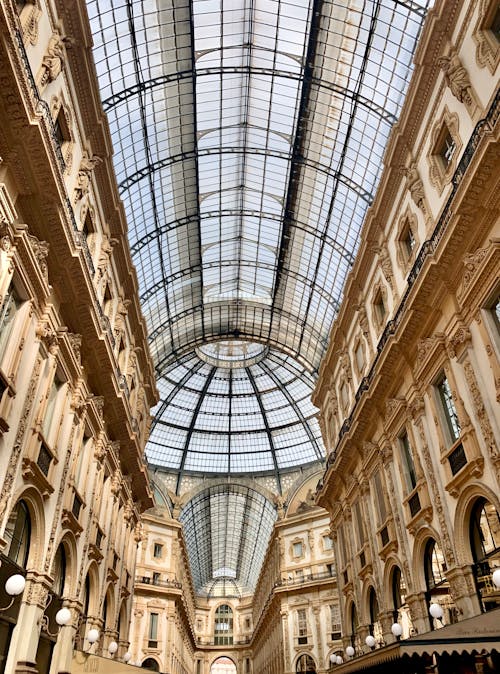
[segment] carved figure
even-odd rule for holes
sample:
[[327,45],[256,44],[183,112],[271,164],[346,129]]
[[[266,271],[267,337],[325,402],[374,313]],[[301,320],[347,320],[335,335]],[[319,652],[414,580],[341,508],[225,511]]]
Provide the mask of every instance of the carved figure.
[[422,181],[419,175],[418,170],[415,164],[412,164],[405,172],[408,183],[408,188],[412,198],[416,205],[425,213],[426,210],[425,205],[425,194]]
[[102,242],[97,265],[98,272],[100,277],[104,276],[109,261],[115,240],[108,237],[104,234]]
[[96,155],[90,156],[84,151],[80,164],[80,166],[77,178],[77,184],[75,191],[76,201],[79,201],[89,193],[91,175],[97,165],[102,162],[102,159]]
[[47,49],[47,52],[43,58],[42,63],[42,74],[40,84],[41,88],[45,86],[56,79],[62,71],[64,67],[64,41],[58,33],[54,33],[50,39]]
[[444,56],[438,59],[438,64],[442,69],[444,73],[446,82],[454,97],[464,104],[468,107],[475,107],[474,95],[471,82],[468,74],[456,53],[450,56]]

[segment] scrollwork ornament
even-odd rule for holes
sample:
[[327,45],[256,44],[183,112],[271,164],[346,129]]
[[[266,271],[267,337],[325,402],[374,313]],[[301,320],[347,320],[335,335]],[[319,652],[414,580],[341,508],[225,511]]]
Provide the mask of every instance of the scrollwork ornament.
[[103,419],[104,411],[104,397],[102,396],[93,396],[92,400],[93,400],[99,416],[102,420]]
[[421,210],[425,217],[427,217],[428,213],[423,183],[417,167],[415,163],[413,163],[407,168],[403,169],[407,179],[407,186],[413,201],[417,207]]
[[482,262],[488,253],[488,247],[478,249],[473,253],[467,254],[464,258],[463,263],[465,268],[462,281],[461,294],[468,288],[475,276]]
[[438,518],[442,537],[443,552],[448,568],[456,564],[456,558],[448,528],[447,520],[437,482],[424,427],[422,415],[415,420],[416,426],[420,437],[421,451],[427,471],[427,477],[433,501]]
[[448,342],[448,353],[451,358],[456,358],[462,347],[468,345],[471,340],[471,334],[469,329],[465,326],[460,326],[451,337]]
[[17,428],[16,436],[10,453],[9,460],[3,483],[0,499],[0,522],[3,518],[11,495],[15,477],[17,473],[17,468],[22,448],[24,444],[24,439],[36,391],[42,360],[40,354],[36,359],[31,376],[22,412]]
[[36,236],[32,235],[27,235],[30,242],[36,259],[43,277],[46,283],[48,283],[48,270],[47,259],[49,251],[49,244],[45,241],[40,241]]
[[417,395],[409,404],[409,410],[410,418],[415,422],[425,414],[425,402],[423,397]]
[[493,458],[497,458],[499,454],[495,437],[484,403],[473,367],[470,361],[466,360],[464,363],[464,372],[474,407],[474,410],[478,419],[482,434],[487,445],[489,454]]
[[75,355],[77,362],[81,364],[81,355],[82,335],[75,333],[68,333],[68,339],[70,343],[72,349]]

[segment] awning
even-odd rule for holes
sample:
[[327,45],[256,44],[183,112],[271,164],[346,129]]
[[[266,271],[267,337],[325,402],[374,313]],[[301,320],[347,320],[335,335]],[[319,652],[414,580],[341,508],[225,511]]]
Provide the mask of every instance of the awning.
[[389,665],[386,671],[390,671],[390,663],[394,663],[395,668],[402,674],[401,665],[401,660],[409,660],[415,657],[436,654],[436,656],[467,653],[490,653],[494,651],[500,653],[500,608],[421,635],[417,635],[382,648],[376,649],[366,654],[348,661],[334,668],[335,674],[347,674],[351,672],[364,671],[382,665]]

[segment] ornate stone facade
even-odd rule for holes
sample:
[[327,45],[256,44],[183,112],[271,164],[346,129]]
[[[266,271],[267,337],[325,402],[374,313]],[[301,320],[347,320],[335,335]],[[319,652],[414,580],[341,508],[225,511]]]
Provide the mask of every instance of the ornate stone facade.
[[[499,285],[500,271],[499,129],[498,74],[493,66],[491,35],[478,37],[492,19],[493,3],[473,2],[465,12],[461,2],[452,2],[436,7],[435,21],[426,23],[416,61],[416,68],[394,140],[390,141],[384,176],[363,232],[372,249],[362,241],[321,371],[314,398],[323,419],[336,419],[335,434],[330,431],[327,445],[331,452],[325,477],[316,501],[329,511],[334,532],[342,603],[344,646],[352,643],[358,656],[372,657],[364,639],[369,632],[376,637],[376,649],[392,642],[391,622],[400,622],[404,637],[423,634],[500,606],[500,595],[491,582],[492,571],[500,565],[500,533],[494,525],[490,540],[481,547],[477,530],[489,519],[498,522],[500,415],[498,388],[500,355]],[[344,379],[345,363],[337,355],[342,348],[355,362],[360,305],[366,310],[368,347],[365,379],[355,367],[352,396],[345,406],[338,405],[334,383]],[[380,285],[384,284],[386,316],[369,311]],[[444,614],[442,624],[429,614],[429,603],[440,603]],[[380,254],[373,265],[373,253],[387,248],[390,265]],[[441,54],[431,65],[426,49]],[[433,91],[424,106],[423,91]],[[410,166],[404,172],[393,169],[398,166]],[[477,61],[470,60],[477,44]],[[386,198],[398,193],[396,201]]]
[[[76,79],[93,72],[90,48],[80,48],[70,56],[72,41],[60,32],[64,15],[56,15],[56,3],[36,2],[4,3],[0,19],[3,38],[0,50],[0,68],[3,92],[9,91],[8,104],[0,106],[0,227],[0,546],[3,605],[5,579],[16,572],[26,577],[25,589],[7,612],[0,611],[2,672],[70,672],[74,651],[89,651],[88,630],[95,626],[100,636],[91,649],[93,656],[107,655],[110,642],[118,642],[117,658],[127,651],[136,551],[133,534],[141,512],[153,504],[143,457],[147,429],[136,424],[137,403],[120,388],[121,374],[143,391],[140,414],[156,402],[156,388],[126,235],[126,224],[113,205],[118,203],[117,189],[102,176],[90,175],[98,160],[88,149],[94,143],[107,147],[94,133],[103,125],[100,111],[87,109],[77,93]],[[87,200],[94,215],[94,250],[87,245],[84,224],[72,206],[75,191]],[[95,270],[102,241],[115,240],[114,258],[105,266],[110,298],[105,298]],[[119,314],[120,354],[112,333],[121,295],[130,298],[127,315]],[[60,627],[54,618],[63,605],[72,614],[68,625]],[[103,333],[100,320],[106,314],[111,329]],[[112,172],[110,155],[100,162]],[[75,169],[69,160],[69,148],[76,158]],[[97,92],[97,83],[90,78],[89,87]]]

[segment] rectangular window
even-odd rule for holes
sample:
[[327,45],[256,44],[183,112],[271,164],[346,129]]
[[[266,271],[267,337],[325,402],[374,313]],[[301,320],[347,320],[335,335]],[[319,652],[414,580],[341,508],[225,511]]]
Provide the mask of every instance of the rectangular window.
[[491,313],[493,320],[495,326],[498,334],[500,337],[500,294],[495,300],[491,308]]
[[298,633],[298,644],[307,644],[307,624],[306,609],[297,609]]
[[380,525],[386,520],[387,516],[387,511],[381,477],[379,471],[377,471],[374,476],[373,481],[373,487],[375,494],[376,502],[378,513],[379,518],[378,523]]
[[407,258],[410,258],[416,245],[416,241],[412,230],[409,224],[404,232],[403,237],[403,242],[406,252]]
[[154,552],[153,554],[155,558],[161,558],[162,556],[163,545],[158,543],[155,543],[154,546]]
[[8,290],[7,294],[4,299],[0,311],[0,360],[2,359],[12,330],[15,316],[20,306],[21,302],[14,288],[12,282]]
[[402,470],[407,494],[415,488],[417,483],[415,467],[412,454],[413,454],[408,435],[406,431],[399,438],[401,450],[401,458]]
[[296,557],[302,557],[303,553],[303,547],[302,542],[295,542],[293,545],[293,556]]
[[467,460],[464,449],[462,444],[460,443],[451,453],[448,457],[448,459],[452,475],[456,475],[467,463]]
[[460,436],[460,426],[450,386],[447,379],[444,375],[437,384],[437,389],[446,423],[446,427],[452,443],[454,443]]
[[349,390],[346,382],[345,381],[342,385],[340,390],[341,396],[342,405],[344,409],[348,407],[349,401]]
[[452,159],[456,149],[456,145],[447,127],[445,127],[443,134],[443,138],[441,143],[439,149],[438,153],[442,161],[445,168],[448,166]]
[[76,493],[74,496],[72,508],[72,513],[77,520],[78,520],[83,503],[79,496]]
[[498,4],[494,15],[490,25],[490,29],[497,41],[500,42],[500,4]]
[[356,527],[358,536],[358,548],[361,548],[364,544],[366,540],[365,528],[363,519],[362,514],[360,503],[356,502],[354,505],[354,511],[356,523]]
[[43,435],[46,440],[56,437],[54,430],[54,426],[57,421],[56,411],[59,392],[63,384],[55,378],[52,384],[49,392],[48,399],[43,419],[42,426]]
[[40,448],[39,456],[38,454],[37,464],[43,474],[47,477],[49,473],[50,468],[52,461],[52,456],[50,452],[44,444],[43,441]]
[[339,639],[341,635],[341,625],[340,610],[339,605],[335,604],[330,606],[331,637],[332,640]]
[[341,566],[345,566],[347,562],[347,552],[346,545],[343,528],[342,524],[338,529],[338,539],[340,548],[341,556]]
[[386,315],[386,309],[384,299],[381,291],[379,289],[374,298],[373,304],[376,317],[380,324],[383,321]]
[[323,537],[323,547],[324,551],[331,551],[333,548],[333,542],[330,536],[326,535],[324,536]]
[[418,491],[409,499],[408,504],[409,508],[411,517],[414,517],[421,510],[421,506]]
[[359,372],[363,372],[362,371],[364,367],[364,357],[363,346],[361,342],[359,342],[357,346],[355,351],[355,355],[357,367]]
[[150,616],[148,638],[148,644],[150,648],[156,648],[158,639],[158,619],[159,615],[156,613],[151,613]]

